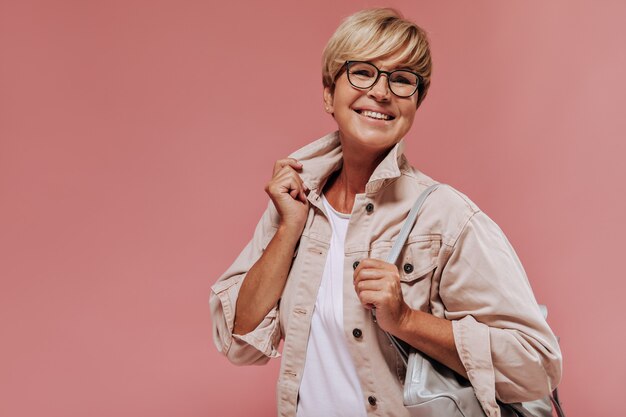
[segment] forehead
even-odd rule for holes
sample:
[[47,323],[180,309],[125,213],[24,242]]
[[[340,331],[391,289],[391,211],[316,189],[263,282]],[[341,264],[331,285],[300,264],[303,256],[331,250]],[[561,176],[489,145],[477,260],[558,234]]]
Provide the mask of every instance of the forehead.
[[390,54],[383,56],[375,57],[371,57],[368,59],[362,59],[365,61],[370,62],[382,70],[409,69],[411,68],[409,63],[406,59],[406,54],[403,54],[404,51],[398,50]]
[[364,61],[371,63],[381,70],[386,71],[391,71],[401,69],[405,69],[412,70],[411,66],[406,62],[404,61],[380,59],[368,59],[370,60],[365,59]]

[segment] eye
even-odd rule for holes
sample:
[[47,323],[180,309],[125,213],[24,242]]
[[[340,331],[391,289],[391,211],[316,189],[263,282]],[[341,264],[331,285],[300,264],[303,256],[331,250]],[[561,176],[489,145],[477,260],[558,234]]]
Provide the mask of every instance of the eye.
[[396,77],[393,79],[393,83],[394,82],[402,84],[410,84],[410,81],[406,78],[401,76],[400,77]]
[[354,75],[364,77],[372,77],[375,75],[374,74],[372,70],[364,69],[354,69],[354,70],[350,72]]
[[404,74],[394,74],[391,81],[394,83],[405,85],[416,85],[417,81],[416,77],[414,77],[411,73],[410,75]]

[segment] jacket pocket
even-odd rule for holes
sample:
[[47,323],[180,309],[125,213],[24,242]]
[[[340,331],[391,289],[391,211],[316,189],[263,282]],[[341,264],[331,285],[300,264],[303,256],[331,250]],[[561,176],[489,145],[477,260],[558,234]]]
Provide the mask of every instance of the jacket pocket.
[[432,279],[436,269],[438,255],[441,244],[439,239],[433,238],[421,238],[416,240],[410,241],[406,244],[401,253],[396,264],[399,271],[403,296],[406,303],[413,309],[425,311],[430,311],[430,292],[432,283]]
[[436,261],[440,245],[440,241],[435,239],[418,239],[406,244],[401,252],[396,264],[400,273],[400,280],[405,283],[411,283],[417,280],[421,280],[428,277],[433,272],[436,267]]

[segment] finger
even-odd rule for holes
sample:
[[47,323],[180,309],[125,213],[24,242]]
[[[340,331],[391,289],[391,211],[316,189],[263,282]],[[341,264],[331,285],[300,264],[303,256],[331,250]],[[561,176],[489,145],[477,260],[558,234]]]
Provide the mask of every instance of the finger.
[[373,258],[365,258],[360,260],[358,268],[365,269],[369,268],[386,269],[391,269],[395,268],[395,265],[384,261],[384,260]]
[[[354,279],[361,275],[363,271],[385,271],[389,273],[398,275],[398,270],[396,265],[377,259],[369,258],[365,258],[361,260],[360,259],[359,264],[355,270],[353,275]],[[364,276],[368,276],[367,274]]]
[[377,269],[371,268],[358,270],[358,267],[353,276],[353,281],[355,284],[361,281],[368,280],[380,280],[385,278],[389,273],[389,272],[381,269]]
[[362,304],[371,304],[379,308],[386,307],[390,307],[395,305],[400,302],[402,302],[403,298],[395,296],[393,293],[385,289],[381,290],[372,290],[368,289],[357,293],[357,295]]
[[364,291],[380,291],[384,290],[389,287],[382,281],[378,280],[367,280],[365,281],[360,281],[354,284],[355,290],[358,294]]
[[288,193],[290,194],[292,198],[297,199],[302,189],[300,184],[299,183],[295,178],[291,177],[284,180],[286,181],[282,183],[283,191]]
[[308,200],[307,201],[307,197],[304,191],[305,190],[302,190],[299,195],[299,200],[306,204]]
[[[307,186],[304,183],[299,175],[289,168],[289,172],[286,172],[284,178],[279,177],[277,180],[280,181],[289,181],[289,191],[292,197],[304,203],[308,202],[307,201],[307,193],[309,190]],[[293,193],[294,190],[297,193]]]
[[362,281],[356,284],[355,285],[355,291],[358,296],[364,292],[376,292],[379,300],[388,300],[396,298],[397,294],[401,290],[398,288],[391,282],[387,280],[381,280],[375,281],[372,280],[368,281]]
[[273,173],[273,177],[278,172],[284,168],[286,167],[290,167],[293,169],[298,169],[298,170],[302,168],[302,164],[294,158],[285,158],[276,161],[274,166]]
[[380,297],[378,291],[370,291],[366,290],[359,293],[358,297],[361,303],[364,307],[368,309],[375,308],[380,304]]
[[285,166],[290,166],[294,168],[298,168],[302,167],[302,163],[297,160],[298,159],[292,158],[282,158],[284,159],[277,160],[275,164],[275,166],[279,166],[281,168]]
[[285,166],[278,171],[274,177],[275,180],[280,180],[278,181],[288,178],[292,178],[296,180],[302,187],[308,189],[304,184],[300,175],[290,166]]
[[285,178],[279,180],[281,184],[282,191],[289,193],[292,198],[299,201],[305,203],[308,201],[307,196],[305,192],[305,187],[298,175],[297,174],[294,176],[289,176]]
[[[297,192],[303,191],[303,186],[302,181],[298,174],[292,171],[290,172],[281,172],[278,176],[274,178],[271,182],[272,183],[280,188],[282,192],[289,192],[289,193],[293,190],[297,190]],[[294,195],[294,199],[295,197],[298,195]]]
[[284,167],[279,171],[275,174],[271,181],[271,182],[284,183],[288,181],[297,183],[299,188],[305,192],[305,196],[309,189],[304,183],[302,179],[298,173],[294,171],[291,167],[287,166],[289,167]]

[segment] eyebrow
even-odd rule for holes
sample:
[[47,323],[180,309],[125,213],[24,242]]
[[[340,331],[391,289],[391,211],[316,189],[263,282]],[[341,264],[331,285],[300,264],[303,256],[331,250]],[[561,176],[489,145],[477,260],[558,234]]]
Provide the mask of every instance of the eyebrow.
[[[408,66],[404,65],[405,66],[394,66],[387,70],[389,72],[397,70],[405,70],[416,73],[418,72],[414,69]],[[373,61],[364,61],[370,63],[378,67]]]

